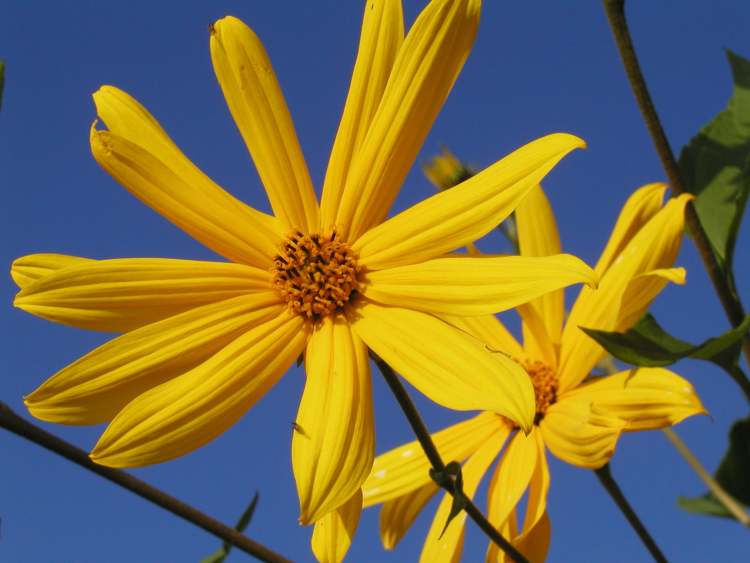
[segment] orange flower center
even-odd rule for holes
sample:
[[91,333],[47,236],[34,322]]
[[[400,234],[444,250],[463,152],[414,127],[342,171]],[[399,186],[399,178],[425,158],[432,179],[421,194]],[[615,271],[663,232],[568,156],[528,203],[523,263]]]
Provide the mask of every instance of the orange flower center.
[[543,417],[547,410],[557,399],[558,379],[556,373],[549,365],[537,360],[527,360],[519,362],[531,378],[536,400],[536,411],[537,413],[535,422],[539,422]]
[[283,245],[281,251],[274,259],[274,264],[271,270],[274,284],[288,304],[291,311],[314,321],[342,311],[355,296],[359,287],[359,280],[362,269],[357,263],[356,256],[345,242],[336,240],[337,233],[334,229],[329,236],[317,234],[306,235],[298,231],[291,235]]

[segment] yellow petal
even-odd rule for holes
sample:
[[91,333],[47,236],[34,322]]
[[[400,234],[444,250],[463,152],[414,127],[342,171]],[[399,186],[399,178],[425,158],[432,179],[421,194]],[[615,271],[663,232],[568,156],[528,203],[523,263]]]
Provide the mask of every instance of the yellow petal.
[[17,259],[12,263],[11,270],[11,277],[19,288],[22,289],[39,279],[47,276],[57,271],[65,268],[84,264],[93,261],[87,258],[69,255],[45,253],[24,256]]
[[664,195],[668,187],[662,183],[652,183],[644,186],[635,191],[628,199],[624,205],[619,215],[614,228],[595,268],[596,272],[601,276],[606,271],[629,242],[646,223],[661,209]]
[[669,282],[681,285],[686,284],[686,272],[684,268],[666,268],[653,270],[634,277],[628,285],[622,298],[618,319],[614,330],[624,332],[642,318],[653,300]]
[[523,355],[527,358],[544,362],[555,370],[558,364],[559,344],[554,342],[547,332],[547,327],[545,324],[542,312],[538,309],[538,300],[537,305],[530,303],[519,305],[516,309],[520,316],[522,321],[522,330],[524,347],[524,351]]
[[338,563],[344,560],[358,525],[362,506],[362,494],[358,489],[348,501],[316,522],[311,540],[311,548],[317,560],[322,563]]
[[527,504],[523,527],[523,536],[528,536],[539,523],[546,514],[546,500],[550,484],[550,475],[542,433],[537,427],[532,434],[536,442],[537,454],[537,460],[529,487],[529,496]]
[[625,431],[632,431],[654,429],[676,424],[690,416],[707,413],[693,387],[689,382],[670,370],[659,368],[638,368],[602,377],[571,390],[564,396],[588,400],[596,410],[605,412],[621,419],[626,422]]
[[[679,250],[683,235],[685,205],[693,196],[684,194],[669,201],[628,243],[600,280],[598,291],[583,288],[572,309],[563,332],[561,348],[560,374],[560,391],[573,388],[586,377],[605,352],[596,342],[581,331],[579,327],[584,327],[607,331],[622,330],[629,328],[618,323],[621,311],[630,311],[648,306],[639,295],[629,294],[637,300],[635,307],[624,301],[628,294],[625,289],[637,277],[655,270],[671,268]],[[652,290],[648,296],[649,300],[654,297]]]
[[[374,461],[371,472],[362,488],[365,507],[392,500],[415,490],[431,482],[429,471],[431,466],[418,441],[414,440],[379,456]],[[473,418],[448,427],[431,435],[433,441],[441,456],[446,462],[455,461],[462,462],[492,436],[506,426],[500,417],[492,413],[481,413]]]
[[205,362],[193,369],[144,393],[129,403],[113,420],[100,438],[90,456],[94,462],[111,467],[136,467],[162,462],[184,455],[209,442],[225,431],[253,406],[278,380],[303,351],[308,335],[307,324],[298,316],[292,316],[280,307],[275,317],[246,332]]
[[344,189],[351,169],[352,160],[359,150],[380,102],[398,51],[403,41],[404,27],[401,0],[372,0],[366,5],[362,26],[359,47],[348,94],[336,138],[333,145],[323,188],[321,206],[321,225],[324,231],[336,225],[336,218]]
[[243,138],[267,193],[275,215],[289,228],[301,229],[308,233],[318,227],[318,205],[309,174],[289,111],[267,54],[260,40],[250,28],[237,18],[228,16],[216,22],[211,28],[210,49],[214,70],[233,118]]
[[[454,562],[459,560],[463,546],[466,519],[467,515],[464,510],[454,517],[441,537],[452,503],[453,498],[446,492],[437,510],[420,556],[420,561],[424,563]],[[485,442],[479,450],[469,458],[462,468],[463,490],[467,497],[472,499],[483,476],[500,451],[505,441],[505,436],[502,432],[495,437]]]
[[105,122],[110,131],[97,131],[92,125],[90,139],[92,152],[98,163],[133,195],[203,244],[228,259],[266,268],[275,254],[284,230],[277,219],[255,210],[236,199],[217,185],[196,167],[176,146],[146,109],[126,93],[111,86],[104,86],[93,95],[99,117]]
[[461,316],[483,315],[504,311],[562,287],[581,282],[592,284],[596,281],[593,271],[579,259],[569,254],[543,257],[502,256],[467,257],[456,255],[368,273],[363,288],[364,295],[368,298],[383,304],[415,309],[431,313]]
[[491,352],[503,352],[514,358],[521,359],[525,356],[521,345],[495,315],[488,315],[465,317],[445,315],[438,316],[461,331],[474,337],[486,345]]
[[412,310],[383,306],[365,301],[358,311],[358,316],[353,322],[354,329],[372,351],[408,380],[419,391],[438,404],[456,410],[485,410],[504,415],[526,430],[530,430],[535,414],[535,400],[530,378],[518,364],[504,354],[490,352],[473,337],[459,331],[434,316]]
[[[516,548],[527,558],[530,563],[544,563],[546,560],[551,537],[551,526],[548,514],[545,512],[536,526],[526,533],[518,537],[514,542]],[[511,561],[506,555],[501,561]]]
[[14,305],[28,312],[49,320],[77,327],[103,331],[123,332],[158,321],[192,308],[257,291],[266,292],[271,288],[269,272],[241,264],[170,259],[143,258],[90,261],[56,271],[28,285],[17,294]]
[[480,0],[432,0],[417,18],[399,50],[381,100],[366,135],[352,161],[347,182],[338,211],[336,223],[343,229],[350,240],[355,240],[372,226],[382,221],[394,200],[456,78],[468,55],[477,30],[480,8]]
[[[550,204],[541,186],[533,187],[515,211],[515,215],[518,235],[519,251],[522,256],[549,256],[561,253],[561,246],[556,221]],[[547,293],[529,304],[538,310],[548,338],[554,346],[559,346],[563,323],[564,309],[564,293],[561,289]],[[524,345],[533,357],[540,357],[545,343],[538,343],[530,333],[524,332]]]
[[450,252],[480,238],[493,229],[512,212],[533,187],[568,153],[585,145],[581,139],[567,134],[552,134],[527,144],[478,174],[451,189],[434,195],[368,231],[354,243],[353,248],[359,255],[361,264],[371,270],[375,270],[415,263]]
[[199,365],[249,329],[273,318],[282,310],[276,292],[259,292],[195,308],[158,322],[133,330],[99,347],[61,370],[24,399],[32,415],[45,421],[67,424],[97,424],[109,421],[134,398],[152,388]]
[[547,410],[540,426],[545,444],[554,455],[566,462],[577,466],[594,469],[602,466],[607,463],[614,452],[619,436],[625,425],[624,421],[608,413],[593,409],[590,401],[580,398],[563,396]]
[[418,515],[439,489],[435,482],[431,482],[394,499],[385,502],[381,508],[380,517],[380,536],[384,549],[391,550],[397,545],[411,526]]
[[371,382],[367,350],[359,337],[355,335],[343,317],[338,317],[334,320],[327,318],[317,326],[308,344],[305,360],[307,378],[297,417],[292,443],[292,461],[301,507],[300,523],[307,524],[316,521],[345,502],[360,488],[371,469],[374,456],[374,422],[372,410]]

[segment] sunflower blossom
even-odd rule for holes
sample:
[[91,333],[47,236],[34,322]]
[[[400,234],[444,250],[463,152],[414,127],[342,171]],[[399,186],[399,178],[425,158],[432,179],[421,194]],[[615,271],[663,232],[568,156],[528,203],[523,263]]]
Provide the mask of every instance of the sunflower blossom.
[[300,522],[308,524],[357,499],[374,457],[374,429],[368,349],[382,357],[430,399],[453,410],[482,409],[498,412],[528,430],[534,418],[533,390],[520,366],[503,356],[486,352],[482,344],[439,319],[436,314],[483,315],[506,309],[570,284],[595,280],[592,269],[568,254],[542,258],[445,256],[486,233],[505,217],[564,155],[584,143],[570,134],[553,134],[528,144],[456,188],[430,198],[386,221],[387,213],[471,47],[479,20],[479,0],[434,0],[423,10],[406,37],[399,0],[372,0],[367,5],[352,79],[318,203],[290,114],[264,47],[252,30],[235,17],[222,18],[210,28],[210,52],[215,74],[270,200],[273,216],[250,208],[216,185],[182,153],[150,113],[128,94],[105,85],[92,96],[104,130],[92,124],[90,142],[94,159],[134,196],[229,262],[147,258],[96,260],[57,254],[36,254],[17,259],[11,272],[20,289],[14,305],[35,315],[68,325],[122,334],[59,371],[24,399],[30,412],[41,420],[74,425],[109,423],[90,455],[95,462],[112,467],[144,466],[175,458],[206,444],[237,422],[303,354],[307,376],[292,439],[292,463],[301,506]]
[[[523,366],[534,388],[537,406],[533,432],[518,432],[516,425],[498,412],[488,411],[432,435],[444,459],[462,461],[464,490],[471,497],[489,468],[499,458],[488,487],[488,519],[532,561],[544,561],[549,544],[550,522],[546,512],[546,497],[550,484],[547,451],[566,462],[584,468],[600,468],[611,458],[621,433],[659,428],[671,425],[705,410],[690,383],[668,369],[650,368],[633,369],[598,377],[589,376],[606,352],[578,327],[623,331],[634,324],[668,282],[685,283],[685,269],[672,267],[683,237],[684,207],[690,196],[683,195],[661,204],[667,186],[655,183],[638,189],[625,204],[595,269],[601,277],[598,290],[582,289],[565,323],[563,290],[552,292],[519,308],[524,336],[522,346],[494,316],[446,319],[496,349],[505,352]],[[381,539],[387,550],[394,547],[438,488],[428,477],[429,464],[415,441],[377,457],[371,474],[363,486],[364,506],[383,503],[380,519]],[[551,208],[542,188],[536,187],[516,210],[520,251],[525,256],[540,256],[560,251],[559,235]],[[440,504],[423,547],[421,561],[455,561],[460,557],[463,541],[465,514],[457,515],[440,538],[452,500],[447,494]],[[491,543],[486,560],[504,561],[504,554]],[[528,501],[522,521],[515,507],[528,490]]]

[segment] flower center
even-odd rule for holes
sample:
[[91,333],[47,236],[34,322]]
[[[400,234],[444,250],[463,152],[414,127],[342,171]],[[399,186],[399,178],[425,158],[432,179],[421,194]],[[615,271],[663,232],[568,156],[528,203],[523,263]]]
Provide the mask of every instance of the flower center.
[[287,302],[291,311],[312,320],[316,321],[323,317],[343,311],[345,305],[355,297],[359,286],[359,277],[362,270],[357,263],[355,254],[345,242],[336,240],[337,233],[334,229],[329,236],[317,234],[306,235],[298,231],[290,236],[283,245],[279,254],[275,257],[272,269],[273,283]]
[[554,370],[549,366],[541,361],[533,360],[525,360],[520,363],[532,380],[536,401],[536,415],[535,422],[538,423],[544,416],[547,410],[557,399],[558,379]]

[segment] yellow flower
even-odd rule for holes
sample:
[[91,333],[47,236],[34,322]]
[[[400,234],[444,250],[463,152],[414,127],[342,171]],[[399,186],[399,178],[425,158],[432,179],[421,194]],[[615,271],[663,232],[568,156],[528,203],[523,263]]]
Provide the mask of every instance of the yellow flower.
[[[675,424],[689,416],[706,412],[690,383],[669,370],[648,368],[627,370],[604,377],[587,377],[606,352],[577,327],[624,331],[640,318],[668,281],[684,284],[685,270],[672,267],[683,235],[684,207],[690,196],[682,195],[661,206],[666,186],[652,183],[636,191],[627,201],[595,270],[601,275],[598,291],[583,288],[564,324],[563,290],[552,292],[519,308],[523,323],[523,345],[519,344],[495,317],[450,318],[451,323],[517,360],[526,370],[535,389],[537,411],[534,429],[528,434],[515,431],[517,427],[503,416],[486,409],[476,417],[439,431],[432,437],[445,460],[462,460],[464,491],[471,497],[493,462],[499,458],[488,488],[488,519],[532,561],[543,561],[549,544],[550,524],[546,512],[546,497],[550,482],[546,451],[571,464],[588,468],[602,467],[613,454],[621,432],[653,429]],[[437,489],[428,476],[428,462],[415,441],[377,457],[363,491],[365,507],[382,502],[381,538],[387,550],[393,548]],[[537,186],[516,210],[521,254],[538,257],[561,250],[554,216],[544,193]],[[458,515],[439,539],[450,508],[449,495],[440,503],[423,548],[422,561],[453,561],[460,556],[463,540],[465,514]],[[515,506],[528,489],[528,501],[523,521],[519,520]],[[494,544],[489,546],[488,561],[504,559]]]
[[305,525],[357,497],[374,459],[374,428],[368,348],[377,353],[433,401],[458,411],[480,407],[501,413],[528,430],[533,422],[533,391],[523,371],[512,360],[486,351],[482,344],[434,316],[441,313],[483,315],[512,307],[565,285],[596,279],[591,269],[570,255],[542,258],[445,256],[490,231],[565,154],[584,145],[576,136],[556,133],[528,144],[456,188],[432,197],[385,222],[386,214],[471,49],[481,8],[478,0],[435,0],[422,12],[405,39],[399,0],[368,1],[350,90],[331,155],[319,206],[288,110],[266,52],[257,36],[240,20],[228,16],[211,27],[210,52],[218,81],[266,190],[275,216],[256,211],[225,192],[187,159],[147,110],[125,92],[106,85],[93,95],[98,114],[108,130],[91,129],[91,151],[99,164],[135,196],[230,263],[151,258],[96,260],[53,254],[30,255],[15,261],[11,274],[21,288],[14,305],[44,318],[77,327],[124,333],[61,370],[25,399],[31,413],[42,420],[67,424],[109,424],[90,455],[97,463],[115,467],[150,465],[184,455],[220,435],[258,401],[303,354],[307,376],[292,442],[292,461]]

